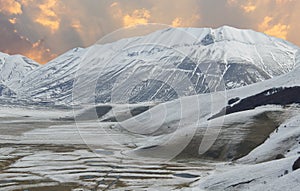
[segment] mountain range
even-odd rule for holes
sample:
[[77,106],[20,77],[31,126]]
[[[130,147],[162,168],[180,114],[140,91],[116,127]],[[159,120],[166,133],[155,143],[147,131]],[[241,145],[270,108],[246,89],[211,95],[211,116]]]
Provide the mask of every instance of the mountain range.
[[[299,48],[289,42],[250,30],[242,30],[225,26],[217,29],[203,28],[193,28],[167,29],[155,32],[145,36],[135,37],[105,44],[96,44],[87,48],[75,48],[44,65],[40,65],[29,59],[19,55],[11,56],[1,53],[1,74],[0,78],[3,96],[10,95],[22,100],[31,100],[35,102],[49,102],[57,104],[84,103],[94,103],[123,102],[135,103],[149,101],[156,101],[160,102],[169,101],[180,97],[226,90],[240,87],[270,79],[292,71],[297,65],[299,57]],[[79,90],[93,86],[95,97],[90,97],[91,92],[86,93],[82,91],[73,96],[74,91],[73,86]],[[122,90],[122,97],[115,95]]]
[[[154,159],[158,158],[191,160],[206,159],[218,163],[216,171],[194,180],[187,186],[193,190],[298,190],[299,183],[300,125],[300,77],[300,48],[287,41],[250,30],[243,30],[225,26],[217,29],[205,28],[169,28],[146,35],[123,39],[109,43],[98,43],[87,48],[74,48],[43,66],[21,55],[0,54],[0,102],[14,105],[63,106],[67,106],[67,110],[55,110],[51,107],[47,107],[47,112],[21,110],[22,117],[30,119],[36,115],[62,115],[56,120],[71,123],[59,127],[59,132],[55,131],[55,125],[39,130],[51,132],[51,136],[63,135],[60,141],[66,141],[81,130],[80,138],[91,147],[100,141],[102,149],[94,150],[104,153],[101,140],[108,137],[115,140],[111,141],[127,148],[118,154],[132,158],[144,157]],[[100,125],[105,130],[104,134],[97,134]],[[69,127],[72,131],[76,125],[76,133],[64,129]],[[90,130],[94,136],[85,132]],[[228,163],[219,163],[215,161],[225,161]],[[38,157],[44,159],[44,153]],[[69,106],[76,106],[71,111]]]

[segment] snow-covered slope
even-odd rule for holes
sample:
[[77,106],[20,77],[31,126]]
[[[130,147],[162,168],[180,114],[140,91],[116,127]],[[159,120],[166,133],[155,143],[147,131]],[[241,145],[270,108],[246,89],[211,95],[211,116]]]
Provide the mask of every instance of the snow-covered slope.
[[[147,138],[135,152],[144,155],[154,152],[155,150],[152,146],[160,145],[156,150],[180,148],[180,144],[184,144],[186,140],[182,139],[186,134],[191,134],[190,140],[196,140],[186,144],[191,144],[188,148],[188,152],[193,152],[192,156],[202,156],[197,152],[204,134],[208,133],[212,145],[215,144],[214,151],[220,151],[217,156],[215,154],[213,157],[224,160],[237,158],[243,156],[262,143],[266,140],[272,131],[289,119],[298,114],[300,110],[298,104],[300,103],[299,92],[300,78],[298,77],[300,73],[300,66],[295,69],[284,75],[262,82],[224,92],[219,92],[186,97],[161,104],[135,117],[119,123],[116,128],[126,129],[128,131],[139,134],[147,135]],[[242,108],[233,113],[223,113],[225,116],[209,119],[213,116],[217,114],[225,108],[239,104],[250,106]],[[269,160],[274,158],[278,153],[269,154],[268,157],[258,150],[259,153],[253,152],[246,160],[254,160],[259,154],[262,160]],[[291,132],[299,132],[295,129],[287,133],[283,131],[276,144],[280,147],[279,141],[289,140]],[[298,144],[298,138],[293,137],[290,147]],[[253,99],[255,98],[260,99],[263,91],[264,93],[264,102],[257,100],[258,106]],[[227,103],[234,98],[240,98],[236,103],[231,104]],[[239,155],[238,152],[232,152],[237,149],[243,149],[244,155]],[[212,157],[211,153],[207,152],[203,157]],[[289,91],[270,91],[282,88]],[[289,94],[290,90],[296,91],[296,93]],[[227,155],[220,155],[223,151]],[[210,137],[215,134],[215,139]],[[271,148],[274,150],[280,150],[277,148]],[[144,148],[150,147],[149,151]],[[244,148],[238,148],[244,145]],[[253,138],[246,139],[250,136]],[[269,93],[265,93],[267,89]],[[168,140],[166,145],[165,140]],[[265,150],[271,147],[266,147]]]
[[278,127],[278,129],[272,133],[268,139],[261,145],[255,149],[248,155],[240,160],[235,164],[219,167],[217,171],[211,175],[193,184],[191,190],[229,190],[227,191],[236,190],[258,190],[256,191],[265,190],[288,190],[295,191],[299,190],[299,179],[300,169],[294,169],[294,165],[299,158],[300,141],[300,129],[299,127],[300,117],[298,113],[295,117],[292,117]]
[[21,83],[17,92],[19,97],[24,98],[30,99],[34,98],[35,101],[42,101],[40,100],[49,101],[57,101],[66,99],[70,100],[72,96],[72,90],[74,78],[77,71],[80,59],[87,50],[88,49],[75,48],[62,55],[43,66],[38,68],[30,73],[27,77],[23,79]]
[[[241,30],[229,27],[222,27],[217,29],[203,28],[195,28],[167,29],[155,32],[145,36],[124,39],[113,43],[101,45],[97,44],[86,49],[76,49],[66,53],[59,58],[36,70],[22,81],[21,88],[17,93],[25,98],[38,98],[44,100],[53,100],[65,103],[71,103],[71,94],[74,83],[74,76],[77,75],[77,82],[74,87],[83,91],[74,96],[80,102],[86,97],[85,101],[102,103],[109,102],[137,102],[158,100],[165,101],[188,95],[212,92],[218,90],[231,89],[266,80],[291,71],[296,65],[299,53],[299,48],[283,40],[275,38],[250,30]],[[118,94],[122,91],[122,97],[116,96],[112,98],[112,94]]]
[[15,96],[15,92],[20,86],[19,87],[21,79],[22,80],[26,77],[28,77],[29,73],[40,66],[39,64],[30,59],[20,55],[11,55],[5,54],[0,52],[0,96],[6,96],[8,97]]
[[[188,188],[183,190],[295,190],[299,190],[299,169],[293,169],[299,156],[300,140],[299,113],[300,109],[299,104],[300,66],[292,71],[281,76],[251,85],[222,92],[185,97],[180,99],[160,104],[141,114],[124,121],[120,121],[113,129],[121,129],[144,137],[135,142],[130,143],[136,147],[126,154],[136,157],[172,158],[176,156],[191,159],[191,157],[203,157],[212,159],[231,160],[242,158],[232,163],[225,163],[217,167],[216,171],[210,175],[195,182]],[[247,107],[242,107],[234,113],[227,113],[224,117],[210,118],[221,111],[225,107],[245,104],[245,101],[249,101],[246,105],[250,105],[251,110]],[[256,103],[261,104],[251,109]],[[258,98],[255,103],[254,98]]]
[[14,92],[9,88],[5,85],[1,83],[0,84],[0,97],[7,97],[9,98],[14,97],[16,96],[15,92]]

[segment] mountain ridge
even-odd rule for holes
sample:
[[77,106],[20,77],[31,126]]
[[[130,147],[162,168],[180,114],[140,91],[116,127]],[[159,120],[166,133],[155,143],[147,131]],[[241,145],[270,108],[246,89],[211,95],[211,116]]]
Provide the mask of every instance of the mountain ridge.
[[[87,48],[74,48],[43,66],[29,72],[15,87],[17,95],[23,99],[33,99],[39,101],[50,101],[71,104],[72,100],[72,93],[76,75],[78,79],[84,76],[87,82],[78,86],[95,85],[96,102],[104,103],[112,101],[111,95],[114,87],[121,85],[122,80],[127,80],[127,84],[123,85],[125,97],[131,102],[138,102],[158,100],[167,101],[186,95],[205,93],[240,87],[266,80],[287,73],[296,67],[300,55],[298,47],[284,40],[273,37],[251,30],[245,30],[224,26],[216,29],[206,28],[170,28],[154,32],[147,35],[123,39],[111,43],[97,44]],[[182,79],[186,77],[193,90],[180,86],[181,96],[173,88],[164,86],[179,84],[179,80],[163,78],[162,75]],[[135,87],[128,87],[134,82],[128,75],[144,76]],[[79,70],[85,70],[90,72],[85,74]],[[90,78],[100,78],[97,82]],[[87,95],[79,95],[80,99]],[[104,68],[98,65],[107,65]],[[117,102],[126,100],[113,100]],[[164,89],[157,92],[160,88]],[[159,80],[165,83],[157,82]]]
[[20,55],[9,55],[4,53],[0,53],[0,75],[1,95],[12,96],[16,96],[15,92],[17,91],[18,85],[25,77],[29,73],[34,70],[41,66],[36,62],[24,56]]

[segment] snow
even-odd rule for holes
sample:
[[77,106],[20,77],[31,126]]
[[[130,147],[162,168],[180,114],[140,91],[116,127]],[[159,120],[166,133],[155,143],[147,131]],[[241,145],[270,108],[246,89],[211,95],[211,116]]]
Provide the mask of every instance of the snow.
[[[298,171],[292,172],[292,166],[293,162],[298,158],[296,157],[292,157],[284,159],[263,163],[255,165],[242,165],[226,166],[218,170],[213,174],[209,176],[204,178],[198,182],[194,184],[194,190],[197,190],[199,188],[205,190],[279,190],[282,188],[291,188],[287,190],[297,190],[298,182],[296,175],[300,173]],[[289,185],[283,181],[289,179]],[[284,175],[286,170],[289,174]]]
[[[74,76],[77,70],[77,66],[79,61],[79,58],[86,50],[80,48],[76,48],[55,59],[31,72],[27,76],[27,77],[22,80],[20,87],[17,92],[20,97],[24,97],[28,98],[25,92],[31,91],[30,96],[39,100],[41,99],[40,96],[34,96],[43,93],[44,96],[43,99],[49,101],[50,97],[50,94],[54,92],[58,94],[62,97],[67,96],[65,97],[71,96],[71,91],[65,90],[62,84],[72,87],[73,79],[74,81]],[[48,90],[52,87],[53,89],[52,91]]]
[[[123,128],[135,133],[148,135],[147,137],[136,145],[139,147],[132,152],[126,153],[130,156],[148,156],[154,152],[152,148],[148,153],[142,148],[159,145],[163,148],[156,148],[162,156],[169,150],[174,153],[174,148],[180,149],[180,144],[186,144],[180,137],[186,133],[195,133],[194,128],[200,129],[207,128],[208,133],[213,133],[215,128],[217,133],[225,131],[217,128],[220,126],[230,126],[236,123],[244,124],[239,128],[245,129],[247,125],[253,123],[251,119],[259,114],[264,112],[279,111],[283,113],[278,116],[276,120],[282,120],[281,125],[259,146],[247,155],[230,165],[223,168],[217,168],[215,173],[194,184],[194,187],[185,190],[287,190],[297,190],[299,184],[298,171],[292,172],[291,168],[294,162],[299,157],[300,147],[299,143],[300,131],[299,124],[300,120],[298,104],[283,108],[280,106],[266,106],[254,109],[256,110],[245,111],[212,120],[210,125],[207,126],[207,119],[213,114],[218,112],[227,105],[227,100],[238,97],[242,99],[260,93],[268,89],[283,87],[288,87],[299,86],[299,66],[292,71],[286,74],[262,82],[239,88],[222,92],[185,97],[169,102],[161,104],[140,115],[119,123],[117,128]],[[241,139],[240,135],[231,133],[229,139],[236,140]],[[274,160],[278,154],[282,154],[287,158],[279,160]],[[188,125],[181,121],[189,120]],[[188,109],[181,109],[183,108],[188,105]],[[217,98],[213,97],[222,94]],[[218,140],[223,138],[219,136]]]
[[[109,145],[104,139],[104,133],[99,141],[99,134],[96,133],[99,129],[98,123],[90,121],[85,122],[85,127],[78,132],[76,125],[72,122],[64,125],[65,121],[51,121],[42,118],[34,123],[32,123],[34,130],[27,127],[23,127],[25,132],[18,135],[16,126],[18,123],[25,124],[30,124],[30,118],[20,118],[15,116],[15,121],[7,119],[6,123],[14,130],[7,134],[13,139],[5,139],[7,133],[2,131],[2,135],[0,139],[1,149],[0,162],[4,161],[4,166],[7,162],[7,166],[1,173],[0,178],[7,181],[0,183],[0,190],[30,189],[34,187],[42,188],[50,185],[55,186],[53,189],[60,188],[65,185],[76,183],[73,187],[79,190],[83,187],[87,190],[92,190],[96,187],[105,189],[111,184],[113,189],[130,189],[142,189],[146,187],[150,189],[156,189],[158,188],[167,190],[193,182],[196,178],[183,178],[175,175],[182,174],[193,174],[199,177],[205,176],[210,171],[214,168],[214,164],[198,165],[174,162],[161,163],[157,161],[151,160],[143,161],[121,155],[118,151],[124,148],[117,144]],[[84,144],[84,141],[80,138],[80,134],[87,135],[92,140],[99,144],[96,151]],[[126,135],[122,135],[123,141],[124,139]],[[5,114],[4,118],[10,116]],[[25,112],[21,110],[19,114]],[[101,126],[105,128],[105,123]]]
[[[235,88],[255,83],[284,74],[292,70],[297,66],[299,55],[299,48],[288,42],[250,30],[241,30],[226,26],[217,29],[203,28],[172,28],[159,31],[143,36],[125,39],[105,44],[97,44],[85,49],[78,48],[70,51],[45,65],[29,73],[21,82],[17,94],[24,99],[37,99],[47,101],[53,101],[57,103],[91,103],[95,102],[105,103],[109,102],[122,103],[134,103],[148,101],[168,101],[180,97]],[[110,96],[118,93],[122,91],[122,96]],[[212,43],[202,43],[206,40]],[[168,84],[172,90],[163,84]]]
[[[125,39],[115,42],[101,45],[97,44],[86,49],[76,48],[41,67],[23,56],[11,56],[0,53],[0,85],[10,98],[16,97],[36,101],[52,101],[58,104],[87,104],[73,110],[41,107],[17,107],[13,105],[0,108],[1,127],[0,144],[0,159],[1,165],[7,165],[0,177],[9,181],[0,184],[7,190],[21,189],[17,182],[38,181],[34,186],[58,185],[62,183],[75,183],[92,189],[98,181],[100,187],[106,189],[111,182],[120,181],[125,185],[116,185],[115,190],[125,188],[129,189],[176,190],[297,190],[299,183],[299,170],[292,172],[292,165],[299,156],[300,148],[300,124],[299,105],[282,106],[268,105],[208,120],[228,105],[228,100],[235,98],[243,99],[273,88],[300,86],[299,48],[285,41],[249,30],[241,30],[228,27],[222,27],[218,29],[205,29],[187,28],[162,30],[149,35]],[[237,160],[232,161],[238,148],[251,132],[255,132],[255,138],[261,138],[256,145]],[[270,127],[271,134],[260,131],[264,121],[279,121],[277,129]],[[208,157],[207,151],[213,151],[219,154],[216,158],[225,162],[204,163],[202,157]],[[161,80],[174,87],[180,93],[176,97],[163,85],[148,79]],[[110,106],[110,110],[98,119],[94,112],[94,106],[101,107]],[[150,107],[150,109],[136,116],[131,116],[131,110],[140,107]],[[99,102],[111,102],[113,103],[92,105],[95,93]],[[168,161],[183,153],[183,161]],[[178,176],[178,174],[197,175],[189,179]],[[100,122],[116,116],[117,122]],[[278,154],[285,155],[284,159],[274,160]],[[256,119],[266,113],[266,118]],[[277,93],[271,90],[268,95]],[[195,165],[189,161],[200,162]],[[185,83],[186,76],[191,77]],[[145,100],[150,102],[138,103]]]
[[0,108],[0,118],[8,118],[19,117],[23,118],[25,117],[29,119],[55,119],[62,118],[73,117],[73,111],[67,110],[60,110],[52,108],[53,109],[46,108],[32,107],[34,108],[24,107],[15,107],[9,106],[5,107],[3,106],[1,107]]
[[[265,143],[255,149],[250,153],[246,156],[241,159],[239,159],[239,162],[246,163],[257,163],[273,159],[279,154],[291,156],[292,155],[297,155],[300,150],[300,143],[299,145],[300,137],[300,128],[298,128],[300,124],[300,116],[298,115],[294,117],[293,117],[278,127],[278,129],[270,135],[270,138],[264,142]],[[295,111],[294,115],[297,115],[295,114],[299,111]]]
[[5,54],[1,54],[0,57],[0,81],[14,91],[16,90],[21,80],[23,80],[28,73],[37,68],[40,66],[39,64],[30,59],[20,55],[12,55],[12,56]]
[[[278,130],[271,134],[269,139],[267,140],[260,146],[255,149],[246,156],[234,163],[223,166],[217,166],[216,171],[212,174],[193,184],[192,188],[186,189],[187,190],[244,190],[294,190],[298,190],[299,182],[299,170],[293,171],[292,166],[293,164],[299,156],[299,148],[300,150],[299,141],[299,128],[300,116],[296,115],[281,125]],[[284,154],[286,158],[278,160],[274,160],[277,154]]]

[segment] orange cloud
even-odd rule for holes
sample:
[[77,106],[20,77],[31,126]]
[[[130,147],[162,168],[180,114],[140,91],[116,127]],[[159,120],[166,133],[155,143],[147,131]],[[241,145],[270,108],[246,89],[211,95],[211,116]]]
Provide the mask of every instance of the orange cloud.
[[0,12],[4,14],[11,15],[15,15],[22,14],[22,8],[21,4],[17,1],[13,0],[0,0]]
[[145,9],[137,9],[139,10],[135,10],[130,14],[128,14],[123,17],[123,26],[125,27],[129,27],[142,24],[146,24],[148,23],[151,16],[149,11]]
[[58,56],[56,54],[51,53],[50,49],[44,47],[43,45],[43,41],[40,40],[34,43],[33,42],[31,49],[28,50],[23,53],[23,55],[41,64],[45,64],[46,63],[50,60],[51,60]]
[[17,38],[18,36],[20,40],[16,41],[18,42],[8,41],[2,40],[3,43],[8,42],[12,42],[8,46],[3,49],[1,49],[1,53],[2,52],[13,55],[16,54],[20,54],[32,59],[36,61],[41,64],[44,64],[51,60],[58,56],[57,55],[52,53],[50,49],[46,48],[43,41],[42,40],[36,41],[38,42],[33,43],[27,38],[19,34],[17,30],[14,30],[13,33]]
[[261,24],[259,24],[259,30],[265,33],[266,34],[280,38],[285,39],[287,39],[287,37],[290,27],[290,25],[287,25],[279,23],[274,25],[271,25],[271,23],[273,19],[272,17],[266,16]]
[[124,11],[119,2],[113,2],[110,6],[111,13],[113,18],[117,20],[122,22],[123,27],[131,27],[137,25],[145,24],[149,23],[150,17],[151,19],[151,15],[150,11],[144,8],[135,10],[130,13],[125,13],[129,11],[126,10]]
[[250,3],[246,4],[248,5],[241,5],[241,7],[244,11],[244,12],[248,13],[252,12],[256,10],[256,6]]
[[57,5],[57,0],[48,0],[43,3],[37,6],[40,10],[40,12],[35,20],[35,22],[36,22],[46,27],[50,28],[51,31],[54,32],[58,30],[60,26],[60,19],[58,15],[56,14],[55,9]]
[[119,3],[115,2],[110,5],[112,16],[116,19],[120,19],[123,15],[123,13]]
[[16,18],[12,18],[8,20],[10,21],[9,22],[12,24],[16,24],[17,20]]
[[77,30],[77,31],[81,31],[82,29],[81,22],[78,20],[73,20],[71,24],[71,27]]
[[[257,8],[257,7],[253,1],[252,0],[248,0],[247,3],[244,3],[239,0],[227,0],[227,5],[228,5],[232,7],[238,7],[242,9],[245,13],[250,13],[256,10]],[[261,1],[263,0],[259,0]]]
[[111,8],[117,6],[119,6],[119,3],[117,2],[115,2],[110,5]]
[[174,27],[189,27],[194,26],[200,23],[200,15],[196,15],[198,14],[195,15],[188,19],[183,19],[182,17],[178,17],[173,20],[171,25]]
[[36,0],[19,0],[20,4],[24,6],[27,6],[35,1]]
[[175,18],[172,22],[172,24],[170,24],[174,27],[179,27],[183,25],[183,23],[182,18]]

